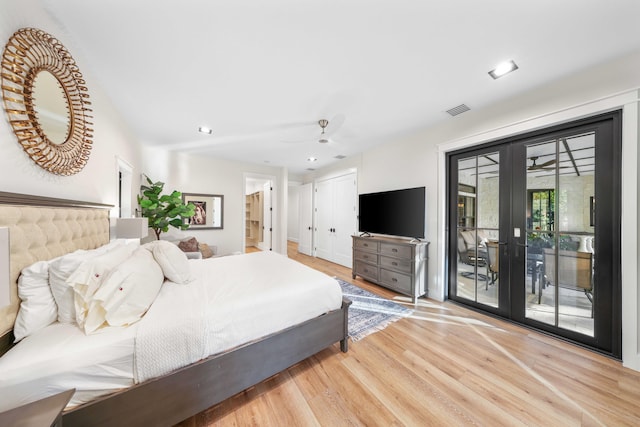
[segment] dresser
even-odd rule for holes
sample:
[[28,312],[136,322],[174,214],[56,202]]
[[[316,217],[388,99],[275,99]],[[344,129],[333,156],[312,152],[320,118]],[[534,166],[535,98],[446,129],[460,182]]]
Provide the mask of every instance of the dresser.
[[425,295],[427,291],[428,271],[428,250],[429,242],[418,242],[396,238],[375,236],[352,236],[353,259],[352,276],[355,280],[357,275],[366,280],[411,297],[415,304],[418,297]]

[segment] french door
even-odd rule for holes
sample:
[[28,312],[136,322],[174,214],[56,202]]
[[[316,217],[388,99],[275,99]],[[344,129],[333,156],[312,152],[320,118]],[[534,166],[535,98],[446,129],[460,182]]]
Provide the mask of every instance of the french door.
[[620,113],[612,113],[475,148],[454,153],[449,156],[449,298],[459,302],[567,339],[617,357],[621,356],[620,277]]

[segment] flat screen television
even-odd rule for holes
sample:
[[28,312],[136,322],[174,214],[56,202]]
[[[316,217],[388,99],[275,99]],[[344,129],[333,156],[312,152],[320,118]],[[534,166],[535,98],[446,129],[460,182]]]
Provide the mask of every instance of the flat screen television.
[[407,189],[363,194],[359,194],[359,232],[368,233],[417,238],[425,238],[425,186]]

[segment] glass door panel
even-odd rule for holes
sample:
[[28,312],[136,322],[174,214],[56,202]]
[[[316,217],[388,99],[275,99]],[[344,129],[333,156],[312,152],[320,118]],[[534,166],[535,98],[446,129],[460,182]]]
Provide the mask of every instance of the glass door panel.
[[526,175],[526,192],[527,198],[526,217],[526,268],[524,274],[526,317],[549,325],[594,337],[593,298],[593,241],[595,237],[593,223],[595,155],[595,132],[589,132],[526,145],[527,168]]
[[620,229],[621,207],[621,113],[613,112],[590,118],[452,153],[448,157],[449,182],[448,195],[448,263],[449,297],[459,302],[618,357],[621,353],[621,242]]
[[499,152],[493,152],[459,159],[457,163],[457,240],[457,260],[455,273],[457,280],[455,290],[456,296],[481,304],[498,307],[499,279],[497,242],[499,234]]

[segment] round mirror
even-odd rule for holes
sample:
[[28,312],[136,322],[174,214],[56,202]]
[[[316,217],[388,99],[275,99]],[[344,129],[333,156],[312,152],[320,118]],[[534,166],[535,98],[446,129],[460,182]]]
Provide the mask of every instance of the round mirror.
[[5,109],[14,132],[24,151],[37,165],[50,172],[59,175],[72,175],[81,171],[88,161],[92,146],[91,110],[89,98],[83,77],[71,55],[57,39],[43,31],[31,28],[23,28],[14,33],[5,46],[2,58],[2,95]]
[[32,89],[33,97],[34,109],[37,115],[37,120],[44,133],[51,143],[58,145],[65,143],[69,136],[70,125],[69,106],[69,102],[66,93],[58,79],[48,71],[44,70],[38,72],[34,80]]

